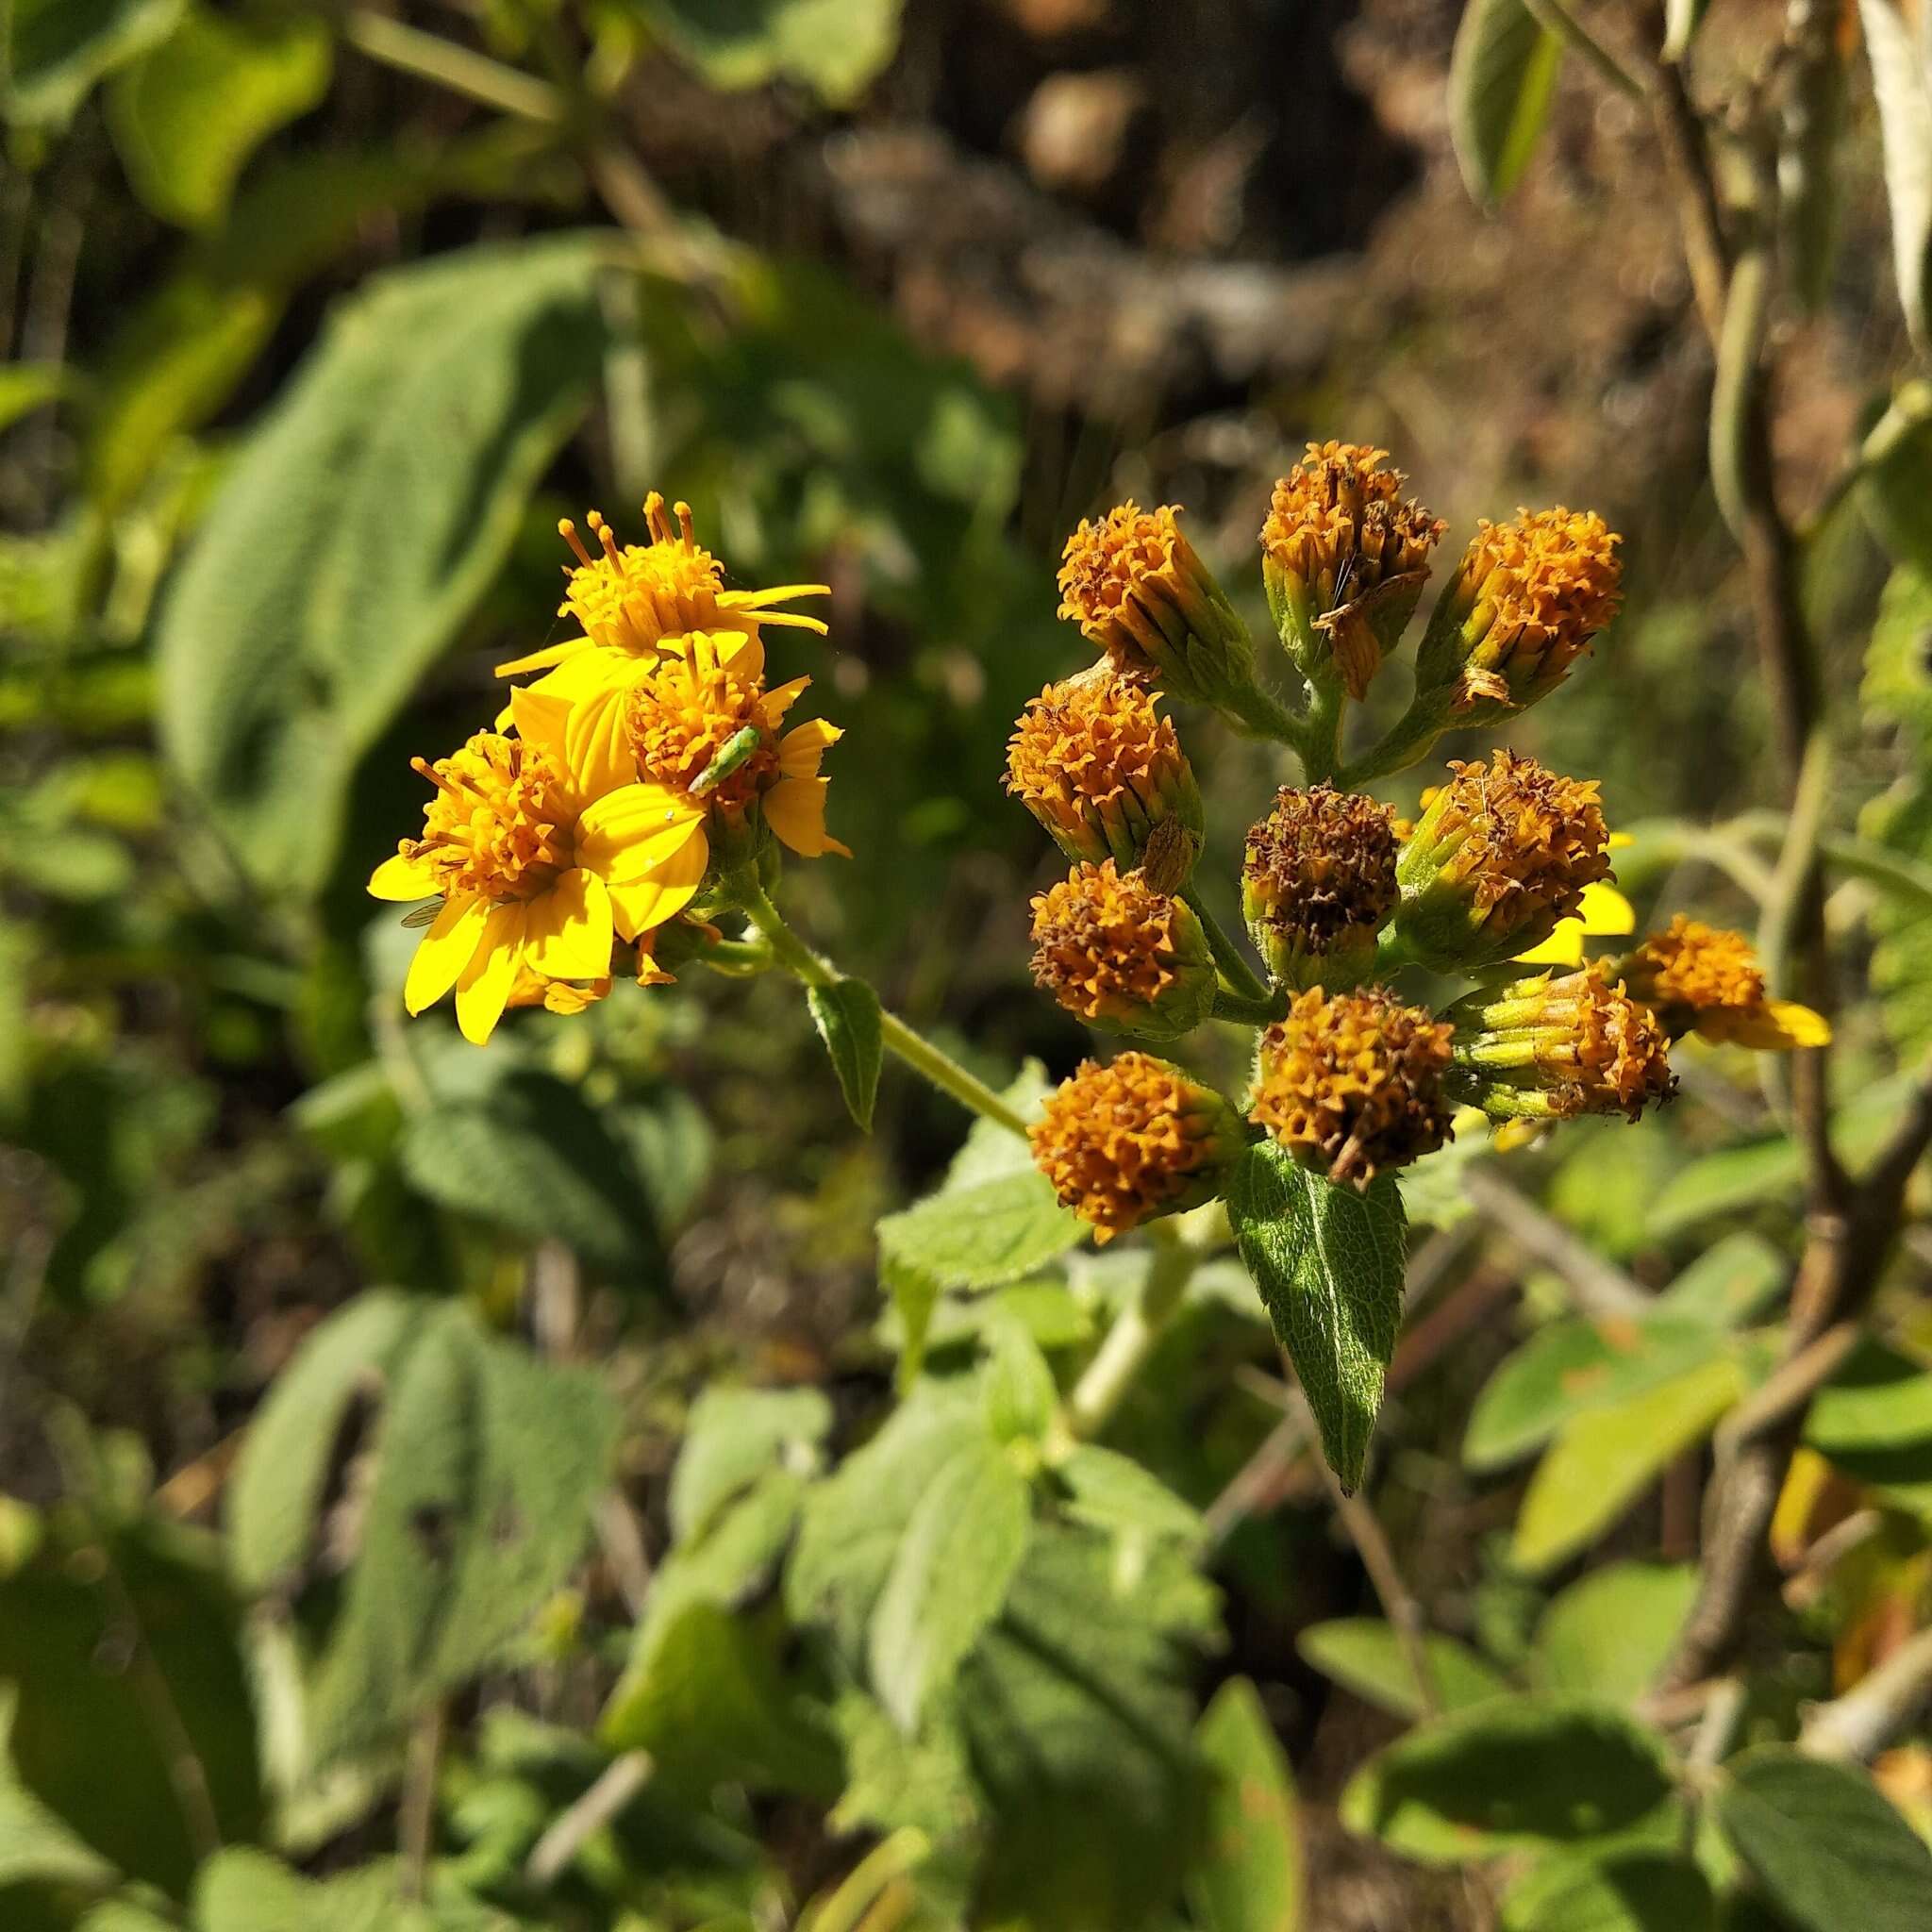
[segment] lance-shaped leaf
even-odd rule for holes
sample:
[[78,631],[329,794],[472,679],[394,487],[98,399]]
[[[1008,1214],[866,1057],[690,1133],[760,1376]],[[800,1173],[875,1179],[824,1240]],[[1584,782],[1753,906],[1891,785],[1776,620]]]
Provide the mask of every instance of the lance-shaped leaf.
[[1899,293],[1910,332],[1923,352],[1932,352],[1932,10],[1902,7],[1897,0],[1859,0],[1859,13],[1871,63],[1878,108]]
[[1463,13],[1453,49],[1449,80],[1451,132],[1457,157],[1472,196],[1489,205],[1502,200],[1521,177],[1545,127],[1562,51],[1561,40],[1535,18],[1523,0],[1470,0]]
[[870,1132],[883,1054],[880,1004],[876,993],[865,981],[850,976],[839,978],[827,986],[808,989],[808,1007],[831,1060],[849,1112],[860,1129]]

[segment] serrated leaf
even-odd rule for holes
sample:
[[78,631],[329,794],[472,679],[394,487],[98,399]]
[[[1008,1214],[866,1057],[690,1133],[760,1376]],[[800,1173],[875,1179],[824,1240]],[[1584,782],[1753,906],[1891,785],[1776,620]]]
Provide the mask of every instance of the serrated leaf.
[[1696,1593],[1697,1580],[1693,1566],[1642,1561],[1614,1562],[1578,1580],[1551,1600],[1538,1624],[1530,1664],[1531,1678],[1541,1688],[1559,1692],[1591,1695],[1620,1706],[1631,1703],[1652,1683],[1670,1653]]
[[182,10],[182,0],[12,0],[0,16],[6,38],[0,59],[0,110],[8,121],[24,125],[58,126],[65,124],[98,81],[163,39],[174,29]]
[[229,472],[165,605],[158,645],[161,737],[174,769],[201,799],[250,879],[280,897],[315,891],[331,870],[358,757],[379,737],[503,562],[529,491],[585,406],[604,338],[594,283],[608,244],[599,236],[561,236],[501,247],[479,247],[387,273],[337,312],[324,339]]
[[1716,1923],[1715,1905],[1707,1879],[1690,1858],[1640,1849],[1594,1859],[1549,1858],[1530,1868],[1509,1889],[1501,1906],[1502,1932],[1707,1932]]
[[[1424,1715],[1424,1702],[1396,1631],[1383,1619],[1339,1619],[1307,1626],[1297,1637],[1297,1647],[1308,1663],[1383,1710],[1412,1720]],[[1435,1692],[1443,1711],[1456,1711],[1509,1692],[1511,1686],[1503,1674],[1465,1646],[1445,1636],[1431,1633],[1424,1640]]]
[[849,1112],[861,1129],[870,1132],[883,1055],[880,1005],[876,994],[865,981],[843,976],[828,986],[808,987],[807,998],[811,1016],[829,1055]]
[[1129,1457],[1096,1444],[1079,1443],[1054,1465],[1054,1474],[1068,1492],[1063,1513],[1072,1519],[1109,1532],[1192,1540],[1205,1534],[1201,1514],[1153,1474]]
[[1659,1315],[1558,1320],[1548,1324],[1500,1364],[1477,1397],[1464,1437],[1463,1460],[1472,1471],[1492,1471],[1532,1452],[1574,1417],[1630,1400],[1684,1374],[1724,1351],[1725,1334],[1700,1321]]
[[674,1541],[681,1543],[702,1533],[724,1505],[747,1487],[768,1468],[782,1463],[788,1466],[812,1459],[831,1428],[832,1411],[826,1397],[817,1389],[766,1390],[714,1386],[702,1392],[692,1407],[669,1488],[668,1511]]
[[411,1185],[439,1204],[505,1228],[529,1241],[558,1238],[596,1266],[621,1274],[630,1287],[661,1288],[666,1278],[666,1265],[649,1191],[625,1146],[575,1088],[545,1073],[520,1067],[475,1097],[441,1100],[408,1118],[399,1151],[403,1169]]
[[1031,1274],[1077,1244],[1087,1233],[1084,1224],[1058,1204],[1049,1181],[1030,1167],[964,1187],[944,1191],[882,1220],[876,1225],[882,1255],[888,1266],[916,1269],[945,1288],[983,1289],[1000,1286]]
[[1608,1706],[1549,1696],[1520,1695],[1490,1701],[1415,1728],[1370,1761],[1346,1788],[1340,1806],[1343,1823],[1422,1862],[1452,1864],[1510,1851],[1609,1838],[1657,1817],[1672,1795],[1673,1779],[1664,1740]]
[[908,1731],[914,1730],[930,1696],[946,1686],[987,1625],[998,1614],[1026,1549],[1031,1521],[1028,1488],[1016,1466],[998,1445],[984,1437],[964,1443],[937,1472],[908,1521],[870,1624],[869,1658],[873,1685],[893,1718]]
[[1932,303],[1932,15],[1906,8],[1895,0],[1858,0],[1858,11],[1871,65],[1878,109],[1892,233],[1894,266],[1900,298],[1912,337],[1923,353],[1932,347],[1932,323],[1928,323],[1928,303]]
[[131,185],[152,212],[190,227],[216,221],[225,213],[241,169],[262,139],[319,103],[327,90],[332,62],[329,37],[321,23],[298,19],[231,19],[193,3],[167,41],[116,76],[108,94],[108,123]]
[[1311,1176],[1276,1142],[1265,1140],[1246,1149],[1227,1188],[1226,1206],[1238,1247],[1301,1382],[1319,1426],[1324,1454],[1345,1487],[1354,1488],[1361,1479],[1401,1316],[1406,1233],[1402,1204],[1391,1176],[1380,1176],[1364,1193]]
[[994,1440],[1002,1443],[1022,1440],[1039,1443],[1053,1426],[1059,1396],[1053,1372],[1031,1334],[1017,1322],[1002,1320],[991,1326],[990,1354],[982,1382],[988,1427]]
[[618,1424],[614,1404],[592,1374],[543,1363],[479,1330],[466,1309],[450,1306],[425,1321],[398,1366],[380,1418],[360,1547],[316,1672],[312,1702],[313,1753],[319,1762],[387,1739],[428,1700],[459,1684],[502,1653],[568,1573],[588,1536],[592,1506],[607,1478]]
[[1562,53],[1562,40],[1542,25],[1520,0],[1467,0],[1456,36],[1449,75],[1450,126],[1457,157],[1471,195],[1491,205],[1503,199],[1522,177],[1547,123]]
[[1782,1917],[1800,1932],[1921,1932],[1932,1892],[1932,1852],[1859,1770],[1813,1758],[1779,1745],[1747,1751],[1728,1763],[1715,1792],[1715,1814],[1724,1834]]
[[779,75],[805,81],[831,105],[847,105],[887,66],[897,45],[902,0],[742,0],[727,8],[701,0],[642,0],[648,17],[675,51],[691,62],[712,87],[728,91],[762,86]]
[[1213,1778],[1201,1853],[1189,1871],[1188,1896],[1206,1932],[1296,1932],[1302,1922],[1303,1874],[1293,1782],[1288,1762],[1253,1683],[1235,1677],[1222,1686],[1204,1714],[1195,1735],[1201,1755]]
[[1744,1377],[1737,1361],[1725,1356],[1624,1403],[1589,1413],[1567,1424],[1537,1468],[1519,1512],[1511,1551],[1512,1563],[1530,1574],[1542,1574],[1585,1547],[1615,1521],[1677,1456],[1703,1439],[1744,1391]]

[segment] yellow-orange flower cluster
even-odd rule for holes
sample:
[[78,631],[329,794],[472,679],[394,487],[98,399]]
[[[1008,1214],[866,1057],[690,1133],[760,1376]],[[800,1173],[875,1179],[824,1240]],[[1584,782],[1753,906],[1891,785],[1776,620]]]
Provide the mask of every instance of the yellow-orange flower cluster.
[[1181,901],[1157,891],[1139,869],[1122,873],[1110,858],[1098,865],[1084,862],[1032,901],[1033,974],[1062,1005],[1091,1023],[1152,1038],[1173,1038],[1199,1024],[1211,1007],[1216,977],[1211,953],[1197,915]]
[[1104,1065],[1089,1060],[1049,1098],[1028,1133],[1035,1162],[1050,1180],[1060,1201],[1094,1227],[1101,1243],[1148,1219],[1211,1199],[1224,1171],[1242,1146],[1241,1124],[1223,1097],[1170,1063],[1142,1052],[1128,1051]]
[[1155,695],[1108,668],[1047,687],[1022,713],[1008,745],[1007,785],[1071,858],[1098,862],[1110,857],[1125,867],[1140,863],[1156,826],[1174,819],[1198,841],[1203,815],[1200,792],[1171,720],[1157,713]]
[[1676,915],[1667,931],[1648,936],[1621,967],[1632,996],[1655,1008],[1664,1029],[1674,1038],[1693,1030],[1710,1039],[1767,1050],[1826,1045],[1831,1036],[1829,1023],[1807,1006],[1769,998],[1763,974],[1750,942],[1740,934]]
[[1378,1173],[1408,1163],[1442,1144],[1450,1137],[1452,1109],[1441,1080],[1451,1059],[1452,1027],[1380,988],[1328,996],[1319,986],[1298,995],[1283,1020],[1264,1033],[1251,1116],[1293,1153],[1335,1181],[1364,1185]]

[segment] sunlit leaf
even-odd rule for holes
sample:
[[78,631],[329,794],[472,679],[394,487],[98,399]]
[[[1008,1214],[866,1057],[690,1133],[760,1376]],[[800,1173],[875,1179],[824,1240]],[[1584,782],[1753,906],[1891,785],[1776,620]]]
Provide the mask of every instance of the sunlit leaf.
[[1206,1932],[1294,1932],[1302,1923],[1303,1875],[1292,1774],[1253,1683],[1237,1677],[1223,1685],[1205,1712],[1195,1736],[1213,1781],[1201,1853],[1190,1869],[1187,1892]]
[[1462,14],[1452,55],[1449,81],[1450,125],[1457,157],[1471,195],[1484,203],[1496,203],[1507,195],[1524,174],[1546,125],[1562,54],[1562,40],[1538,21],[1522,0],[1469,0]]
[[[1307,1626],[1297,1638],[1297,1647],[1311,1665],[1376,1707],[1410,1720],[1423,1716],[1424,1703],[1395,1629],[1381,1619],[1338,1619]],[[1453,1639],[1432,1632],[1424,1641],[1434,1690],[1443,1711],[1458,1710],[1509,1691],[1509,1682],[1500,1672]]]

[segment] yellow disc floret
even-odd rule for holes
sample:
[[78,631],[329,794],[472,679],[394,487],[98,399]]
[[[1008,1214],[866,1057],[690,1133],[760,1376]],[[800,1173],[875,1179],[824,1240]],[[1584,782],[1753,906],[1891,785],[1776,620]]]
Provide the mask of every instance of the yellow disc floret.
[[399,845],[402,856],[425,865],[444,895],[479,895],[493,900],[534,898],[573,864],[572,839],[576,813],[557,765],[538,748],[493,731],[474,735],[458,751],[433,763],[413,758],[411,768],[438,788],[426,808],[424,837]]
[[1450,1061],[1452,1028],[1421,1008],[1407,1006],[1381,988],[1329,996],[1318,987],[1297,996],[1284,1020],[1264,1033],[1251,1117],[1301,1159],[1334,1181],[1364,1185],[1378,1173],[1406,1164],[1437,1148],[1449,1137],[1453,1108],[1443,1093],[1442,1075]]
[[1033,976],[1063,1005],[1091,1024],[1157,1038],[1173,1038],[1199,1024],[1212,1006],[1216,972],[1204,929],[1194,912],[1181,901],[1157,891],[1139,869],[1122,873],[1110,858],[1100,864],[1082,863],[1032,902]]
[[1265,570],[1299,580],[1317,616],[1363,594],[1388,576],[1427,570],[1430,553],[1446,527],[1413,500],[1401,501],[1405,474],[1383,465],[1387,450],[1332,441],[1307,443],[1306,458],[1276,482],[1260,536]]
[[1692,1029],[1711,1039],[1765,1050],[1826,1045],[1832,1034],[1828,1021],[1807,1006],[1768,997],[1766,980],[1751,944],[1742,934],[1688,919],[1680,913],[1664,932],[1650,935],[1621,965],[1631,994],[1656,1010],[1660,1023],[1673,1039]]

